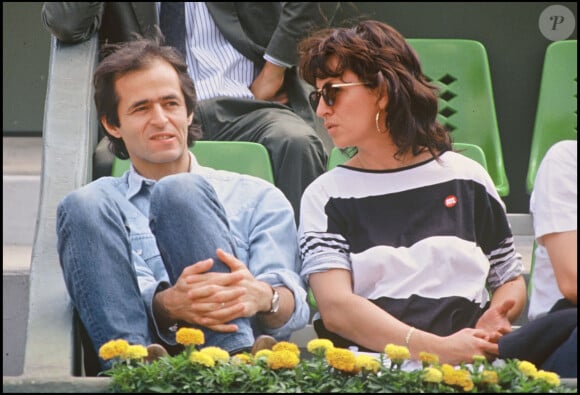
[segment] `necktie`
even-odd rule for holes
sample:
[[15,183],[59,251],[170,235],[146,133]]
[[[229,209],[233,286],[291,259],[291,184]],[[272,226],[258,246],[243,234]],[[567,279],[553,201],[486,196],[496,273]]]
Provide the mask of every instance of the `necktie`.
[[185,57],[185,38],[186,34],[185,19],[184,2],[161,2],[160,7],[160,28],[165,37],[165,44],[172,46],[179,50]]

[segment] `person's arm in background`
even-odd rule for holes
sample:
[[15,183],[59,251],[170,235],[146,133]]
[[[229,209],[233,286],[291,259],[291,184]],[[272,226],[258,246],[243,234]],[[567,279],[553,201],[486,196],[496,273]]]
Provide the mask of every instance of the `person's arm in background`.
[[545,247],[552,267],[558,287],[563,296],[572,303],[577,304],[577,142],[563,141],[554,145],[548,150],[539,167],[532,194],[530,207],[534,220],[534,228],[537,244]]
[[98,31],[101,25],[102,17],[104,10],[104,2],[45,2],[42,7],[41,18],[43,26],[57,38],[62,42],[71,43],[76,43],[88,40],[94,33]]
[[537,241],[543,244],[546,248],[553,267],[558,286],[564,297],[575,305],[577,304],[577,230],[564,232],[546,234]]
[[322,20],[318,2],[285,2],[282,8],[279,22],[266,49],[264,57],[266,61],[264,66],[250,88],[256,99],[276,101],[286,104],[288,100],[286,94],[282,89],[284,84],[285,70],[296,65],[297,59],[297,42],[314,26],[318,26]]

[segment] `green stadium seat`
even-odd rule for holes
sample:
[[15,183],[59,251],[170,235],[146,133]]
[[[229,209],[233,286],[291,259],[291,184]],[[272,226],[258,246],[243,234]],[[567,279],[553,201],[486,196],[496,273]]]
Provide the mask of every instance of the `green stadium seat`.
[[[268,152],[264,146],[260,144],[252,142],[232,141],[197,141],[191,149],[198,161],[201,165],[214,168],[220,170],[226,170],[255,176],[263,179],[273,184],[274,182],[273,170]],[[112,175],[119,178],[125,171],[129,169],[130,161],[115,158],[112,170]]]
[[509,196],[509,185],[504,165],[502,149],[495,109],[490,69],[486,49],[480,42],[472,40],[454,39],[424,39],[417,38],[406,40],[416,51],[420,59],[424,73],[439,89],[439,120],[451,133],[454,143],[469,143],[480,147],[485,154],[487,169],[501,197]]
[[577,39],[552,42],[547,48],[544,61],[532,140],[526,183],[526,188],[528,193],[532,192],[538,168],[545,154],[552,145],[558,141],[568,139],[577,140]]

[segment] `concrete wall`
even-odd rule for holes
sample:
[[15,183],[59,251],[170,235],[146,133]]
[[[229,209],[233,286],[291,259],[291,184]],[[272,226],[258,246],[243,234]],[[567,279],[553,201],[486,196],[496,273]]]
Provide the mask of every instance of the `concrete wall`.
[[50,43],[50,34],[41,27],[40,15],[42,2],[3,2],[3,133],[15,133],[19,135],[41,134],[44,109],[44,100],[46,92],[46,82],[48,71],[48,62]]

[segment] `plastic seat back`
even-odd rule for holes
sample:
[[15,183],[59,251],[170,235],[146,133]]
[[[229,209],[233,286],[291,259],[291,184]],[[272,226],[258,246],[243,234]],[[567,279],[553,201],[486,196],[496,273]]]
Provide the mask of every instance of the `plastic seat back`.
[[473,144],[480,147],[485,154],[488,171],[500,195],[505,196],[509,195],[509,185],[505,169],[501,143],[495,108],[490,69],[486,49],[480,42],[472,40],[452,39],[407,39],[408,43],[415,49],[421,61],[423,72],[439,89],[439,120],[450,131],[454,142]]
[[544,61],[534,127],[526,183],[526,188],[528,193],[532,192],[538,168],[547,150],[556,142],[566,139],[577,140],[577,39],[552,42],[547,48]]
[[[487,161],[485,155],[483,151],[480,147],[473,144],[463,143],[453,143],[453,150],[466,156],[476,161],[482,165],[488,171]],[[336,147],[333,147],[330,154],[327,166],[327,171],[345,162],[349,159],[348,155]]]
[[[198,161],[201,165],[214,168],[220,170],[226,170],[256,176],[274,184],[274,177],[270,158],[268,152],[264,146],[258,143],[237,141],[197,141],[191,149]],[[122,160],[115,158],[112,170],[112,175],[117,177],[122,175],[125,171],[129,169],[130,164],[130,160]]]

